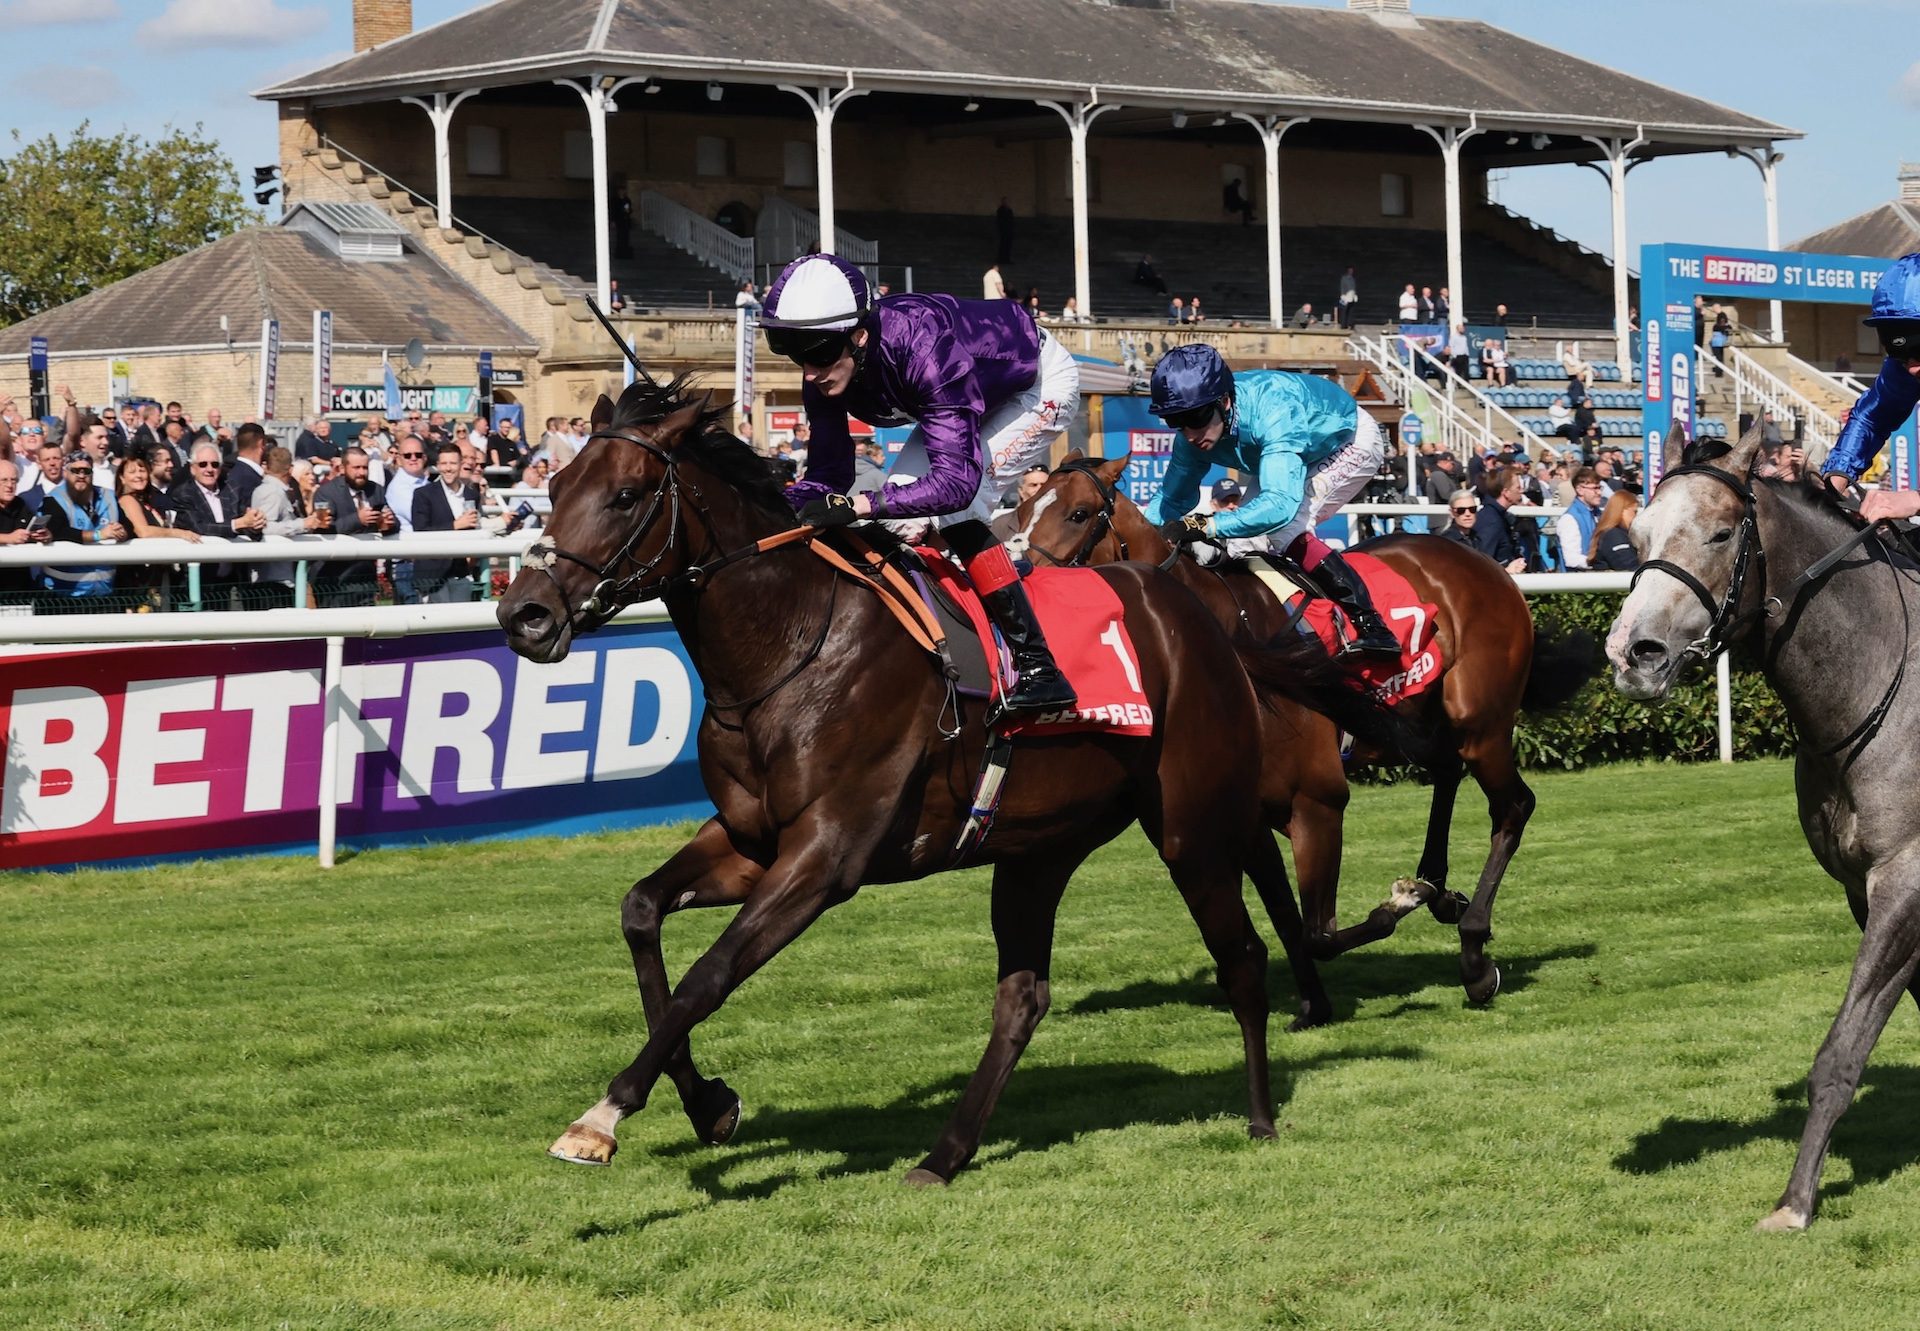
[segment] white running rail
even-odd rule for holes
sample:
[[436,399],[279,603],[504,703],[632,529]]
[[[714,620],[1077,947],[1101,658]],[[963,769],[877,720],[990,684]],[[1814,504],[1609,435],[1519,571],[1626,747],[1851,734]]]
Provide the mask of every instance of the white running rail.
[[[804,253],[820,239],[820,220],[818,215],[782,198],[772,197],[765,200],[756,222],[755,239],[759,248],[773,262],[783,263]],[[845,228],[835,225],[835,254],[858,266],[878,265],[879,257],[878,242],[859,237]]]
[[738,236],[690,209],[654,191],[642,190],[640,197],[640,225],[647,231],[711,267],[729,274],[734,280],[743,282],[752,279],[755,263],[754,239]]

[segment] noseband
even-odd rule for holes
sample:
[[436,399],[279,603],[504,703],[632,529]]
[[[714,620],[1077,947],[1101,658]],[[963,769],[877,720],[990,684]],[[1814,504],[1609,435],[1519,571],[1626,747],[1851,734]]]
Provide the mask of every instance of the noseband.
[[[1051,565],[1062,567],[1081,567],[1113,527],[1112,520],[1117,500],[1117,486],[1109,484],[1099,473],[1096,464],[1087,458],[1068,460],[1056,468],[1056,472],[1073,472],[1084,475],[1093,483],[1102,500],[1102,506],[1089,525],[1087,532],[1073,556],[1064,561],[1048,551],[1029,546],[1028,554],[1042,556]],[[1126,541],[1115,532],[1122,561],[1130,558]]]

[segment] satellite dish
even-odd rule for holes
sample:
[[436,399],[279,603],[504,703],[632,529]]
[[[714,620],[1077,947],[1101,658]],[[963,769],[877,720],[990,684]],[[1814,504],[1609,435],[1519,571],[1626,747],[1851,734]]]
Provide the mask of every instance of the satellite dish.
[[419,369],[426,359],[426,350],[421,340],[417,338],[410,339],[405,349],[405,359],[410,368]]

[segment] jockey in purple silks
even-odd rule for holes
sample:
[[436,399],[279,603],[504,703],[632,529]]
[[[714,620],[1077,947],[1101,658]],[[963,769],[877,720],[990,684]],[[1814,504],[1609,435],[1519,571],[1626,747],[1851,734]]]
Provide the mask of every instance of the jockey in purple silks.
[[[1072,708],[1076,697],[1049,650],[1011,560],[986,524],[998,497],[1034,463],[1074,417],[1079,395],[1078,363],[1015,302],[908,293],[873,299],[862,271],[834,255],[807,255],[786,266],[767,296],[763,321],[770,349],[802,367],[803,403],[812,431],[805,474],[788,492],[803,521],[815,526],[843,525],[860,519],[934,518],[949,548],[960,557],[990,616],[1008,644],[1018,676],[993,721]],[[912,482],[846,498],[855,472],[849,416],[876,426],[915,425],[895,468]]]

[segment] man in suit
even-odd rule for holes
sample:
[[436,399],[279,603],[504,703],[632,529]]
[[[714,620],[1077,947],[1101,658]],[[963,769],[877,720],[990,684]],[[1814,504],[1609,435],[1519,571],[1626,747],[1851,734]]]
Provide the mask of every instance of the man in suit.
[[[232,485],[221,481],[223,461],[219,446],[203,441],[192,448],[188,477],[176,482],[168,494],[176,508],[178,525],[207,536],[229,539],[260,539],[266,521]],[[227,609],[235,588],[246,582],[244,565],[214,564],[202,566],[202,606],[214,610]]]
[[[413,530],[418,533],[478,530],[480,495],[478,488],[462,481],[463,453],[460,445],[449,440],[436,446],[435,454],[436,477],[414,489],[412,496]],[[465,603],[474,599],[474,562],[469,559],[418,559],[414,561],[413,586],[423,603]]]
[[[257,423],[247,422],[240,427],[235,437],[235,456],[228,473],[228,480],[241,496],[251,496],[262,480],[264,473],[263,460],[267,437],[264,428]],[[197,442],[219,442],[213,440]]]
[[[370,457],[362,447],[350,446],[343,452],[342,473],[319,486],[314,495],[315,510],[330,509],[333,531],[343,535],[377,536],[396,531],[398,523],[382,487],[370,480]],[[360,561],[333,561],[318,565],[313,582],[316,600],[320,608],[371,606],[375,601],[377,582],[374,560]]]

